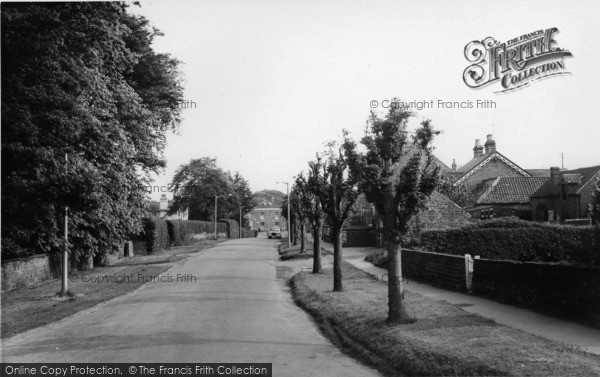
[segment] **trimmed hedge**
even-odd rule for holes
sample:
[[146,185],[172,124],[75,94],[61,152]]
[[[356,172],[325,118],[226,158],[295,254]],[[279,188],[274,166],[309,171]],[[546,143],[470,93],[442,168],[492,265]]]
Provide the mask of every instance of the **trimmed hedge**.
[[143,225],[144,239],[146,243],[147,254],[155,253],[163,249],[169,248],[171,244],[167,223],[165,220],[158,218],[143,218]]
[[228,219],[224,219],[226,220],[219,220],[219,224],[224,224],[226,225],[226,229],[227,237],[231,239],[234,239],[239,238],[239,226],[237,221]]
[[[146,242],[147,253],[154,253],[172,246],[176,246],[189,245],[201,240],[210,239],[214,239],[214,223],[207,221],[181,220],[165,220],[157,218],[143,218],[143,230],[142,239]],[[218,238],[239,238],[239,230],[238,223],[233,220],[223,220],[217,223],[217,228]],[[257,233],[253,231],[242,228],[242,237],[256,237]]]
[[[169,232],[171,245],[179,246],[193,244],[195,241],[207,239],[214,239],[214,223],[206,221],[182,220],[166,220]],[[226,233],[226,224],[217,223],[217,232],[221,235]]]
[[242,238],[253,238],[257,237],[258,231],[256,230],[249,230],[245,228],[242,228]]
[[491,298],[503,303],[520,305],[533,308],[540,311],[581,320],[600,328],[600,268],[596,267],[527,262],[503,261],[497,261],[482,259],[475,259],[474,264],[473,284],[472,289],[473,293]]
[[543,262],[563,262],[600,265],[600,228],[534,223],[511,219],[496,219],[474,223],[457,229],[422,231],[418,246],[433,252],[460,255],[468,254],[481,256],[486,259]]

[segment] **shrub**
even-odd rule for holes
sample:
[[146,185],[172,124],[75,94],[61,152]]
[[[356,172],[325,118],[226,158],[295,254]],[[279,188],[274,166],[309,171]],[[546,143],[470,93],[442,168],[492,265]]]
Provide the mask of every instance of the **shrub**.
[[589,264],[600,264],[600,245],[596,240],[599,230],[592,227],[579,227],[564,225],[555,225],[522,221],[523,220],[507,219],[496,219],[478,222],[457,229],[439,230],[429,230],[421,233],[418,245],[432,252],[460,255],[468,254],[481,256],[486,259],[545,262],[563,262]]
[[378,267],[387,269],[388,265],[388,255],[387,250],[383,249],[376,249],[368,254],[364,259],[367,262],[369,262]]
[[165,220],[158,218],[143,218],[143,226],[144,236],[146,243],[147,253],[151,254],[160,251],[160,250],[169,248],[171,241],[167,224]]
[[227,220],[219,220],[219,221],[218,225],[225,224],[226,227],[225,230],[226,233],[228,238],[232,239],[237,238],[239,238],[239,226],[236,220],[225,219]]
[[249,230],[245,228],[242,228],[242,238],[252,238],[256,237],[258,232],[255,230]]
[[3,260],[5,260],[33,255],[34,254],[31,250],[23,248],[11,239],[7,238],[2,238],[0,243],[1,247],[1,255]]

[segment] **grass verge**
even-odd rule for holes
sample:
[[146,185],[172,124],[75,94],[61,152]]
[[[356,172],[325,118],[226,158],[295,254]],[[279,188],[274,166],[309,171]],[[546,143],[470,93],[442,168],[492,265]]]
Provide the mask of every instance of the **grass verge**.
[[380,282],[372,282],[366,273],[344,262],[343,272],[345,292],[332,293],[333,278],[331,269],[321,274],[298,273],[289,281],[295,301],[315,318],[325,333],[345,351],[373,366],[388,376],[413,375],[417,376],[446,375],[458,376],[473,375],[519,375],[542,376],[555,375],[600,376],[600,356],[588,354],[572,346],[548,340],[501,325],[477,315],[469,313],[449,303],[436,301],[411,292],[405,292],[405,301],[408,315],[417,321],[413,323],[393,327],[386,325],[387,311],[387,284]]
[[[133,291],[155,276],[160,274],[172,267],[172,263],[189,257],[191,253],[195,253],[222,241],[207,240],[195,245],[174,247],[156,254],[138,256],[121,260],[113,266],[96,268],[88,271],[78,271],[76,275],[71,275],[69,281],[69,295],[65,297],[60,297],[61,279],[52,279],[31,288],[24,288],[2,293],[1,300],[1,318],[0,337],[6,338],[25,331],[57,321],[106,301]],[[99,278],[104,281],[98,283]]]
[[[307,241],[305,245],[306,251],[303,253],[300,252],[301,246],[299,245],[287,247],[287,243],[281,243],[278,247],[278,252],[282,261],[294,259],[313,259],[313,243]],[[321,247],[321,256],[329,255],[333,255],[332,252]]]

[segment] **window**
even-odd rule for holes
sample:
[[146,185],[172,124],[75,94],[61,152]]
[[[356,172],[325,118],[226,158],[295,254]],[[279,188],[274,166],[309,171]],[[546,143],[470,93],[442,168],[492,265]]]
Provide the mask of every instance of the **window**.
[[264,226],[265,224],[265,223],[263,220],[261,223],[261,226]]
[[275,221],[275,226],[279,226],[279,222],[277,221]]
[[564,202],[567,198],[567,187],[566,183],[563,183],[561,186],[561,197]]

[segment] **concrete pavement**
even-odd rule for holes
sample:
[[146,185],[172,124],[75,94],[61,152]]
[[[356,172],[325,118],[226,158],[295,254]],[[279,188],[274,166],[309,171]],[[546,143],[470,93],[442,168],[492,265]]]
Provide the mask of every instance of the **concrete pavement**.
[[344,355],[322,335],[310,317],[294,304],[281,281],[276,278],[277,241],[264,239],[242,239],[225,242],[187,259],[162,275],[161,281],[145,284],[141,289],[64,320],[3,340],[1,354],[2,362],[260,362],[273,363],[273,376],[319,375],[338,376],[380,376],[377,372]]
[[[600,330],[593,329],[576,323],[548,316],[529,310],[499,303],[491,300],[465,293],[461,293],[442,289],[414,281],[410,281],[404,285],[405,289],[437,300],[442,300],[461,307],[465,311],[478,314],[484,317],[492,319],[499,323],[552,340],[560,341],[579,346],[588,352],[595,354],[600,354]],[[364,261],[365,256],[377,248],[371,247],[357,247],[353,248],[343,248],[343,256],[344,260],[371,274],[375,274],[380,277],[388,271],[375,266],[369,262]],[[322,241],[322,247],[332,251],[334,245]]]

